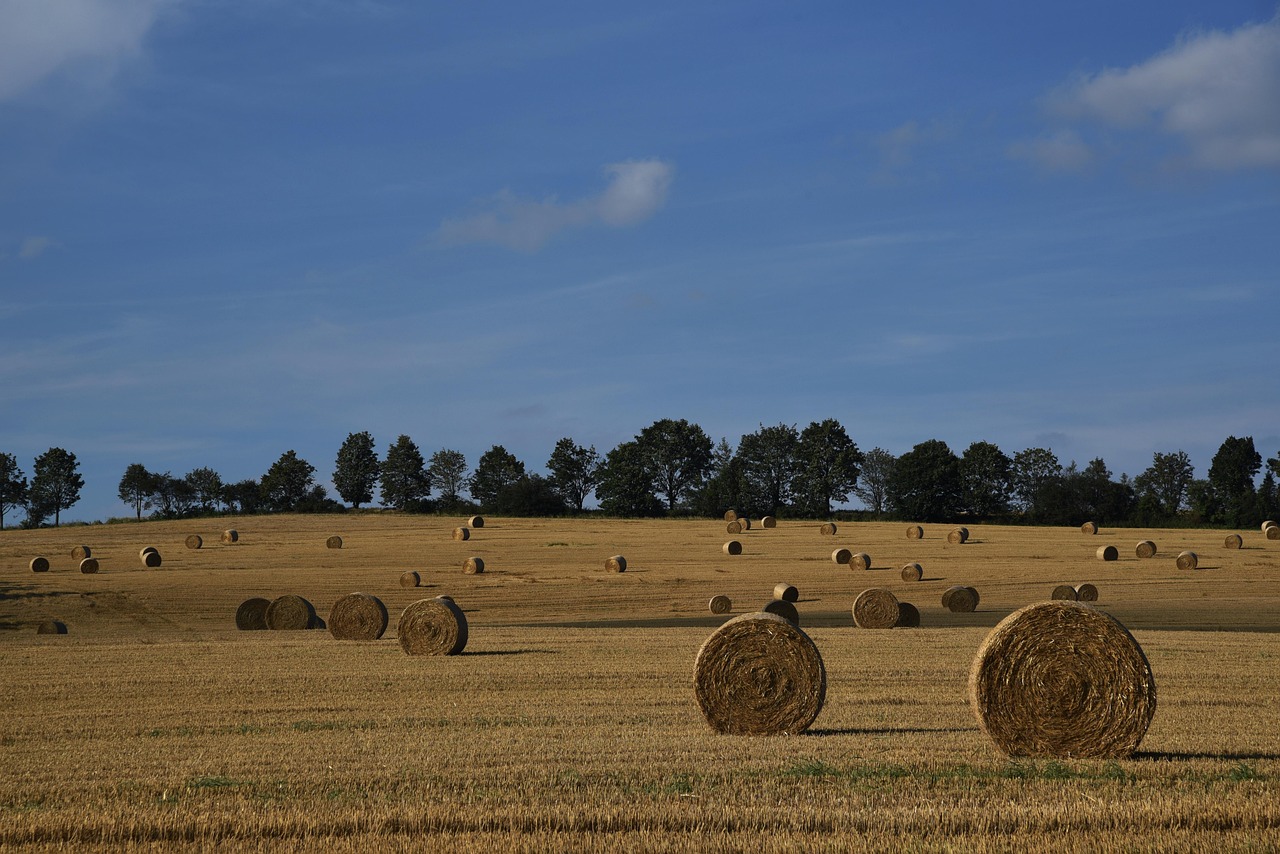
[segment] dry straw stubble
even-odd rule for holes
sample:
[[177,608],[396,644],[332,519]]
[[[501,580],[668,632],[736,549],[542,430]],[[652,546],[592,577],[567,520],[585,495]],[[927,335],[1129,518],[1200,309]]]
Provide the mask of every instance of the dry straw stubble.
[[468,640],[468,625],[464,612],[448,597],[436,597],[411,603],[402,613],[397,630],[399,644],[407,655],[457,655],[463,651]]
[[901,614],[898,600],[892,592],[884,588],[870,588],[861,592],[857,597],[852,607],[852,614],[855,625],[861,628],[892,628],[898,624]]
[[774,614],[760,613],[739,616],[726,622],[706,639],[696,655],[694,666],[694,697],[709,726],[717,733],[735,735],[767,735],[800,734],[809,728],[820,713],[825,699],[826,677],[823,661],[815,644],[798,626]]
[[1074,602],[1044,602],[1022,608],[1003,620],[987,636],[974,659],[969,678],[969,700],[980,725],[1001,751],[1011,756],[1106,759],[1131,757],[1148,729],[1156,708],[1156,685],[1148,662],[1140,647],[1124,626],[1103,611]]
[[271,601],[265,612],[265,620],[268,630],[303,630],[311,628],[316,624],[317,616],[314,607],[310,601],[298,595],[286,594]]
[[261,597],[254,597],[244,601],[237,609],[235,617],[235,622],[238,629],[243,631],[248,630],[264,630],[268,628],[266,620],[266,613],[271,601]]
[[1151,558],[1155,556],[1157,552],[1157,546],[1153,541],[1147,540],[1143,540],[1138,543],[1135,549],[1137,557],[1145,559]]
[[355,592],[340,597],[334,604],[329,613],[328,630],[336,640],[377,640],[385,633],[389,620],[388,612],[383,602],[376,596],[359,592]]
[[903,581],[910,582],[917,582],[921,580],[923,572],[921,565],[916,562],[910,562],[901,567],[901,577]]

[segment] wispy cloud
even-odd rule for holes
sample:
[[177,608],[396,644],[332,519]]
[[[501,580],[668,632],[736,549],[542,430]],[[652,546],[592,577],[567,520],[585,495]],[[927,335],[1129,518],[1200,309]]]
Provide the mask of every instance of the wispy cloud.
[[1013,158],[1031,161],[1050,171],[1059,172],[1083,172],[1093,164],[1095,157],[1093,150],[1074,129],[1061,129],[1031,140],[1023,140],[1017,141],[1009,146],[1008,153]]
[[656,158],[610,164],[603,168],[609,184],[599,194],[569,202],[562,202],[554,197],[537,200],[518,197],[506,189],[489,201],[481,212],[462,218],[445,220],[436,233],[436,241],[446,245],[485,242],[527,252],[536,251],[557,234],[567,229],[598,224],[620,227],[635,225],[653,216],[665,203],[674,172],[672,165]]
[[32,260],[38,257],[54,245],[54,241],[50,238],[45,236],[29,236],[23,240],[18,251],[18,258],[24,260]]
[[893,181],[914,164],[918,152],[925,147],[954,138],[957,133],[956,122],[938,120],[924,124],[911,120],[876,137],[874,141],[880,156],[875,178],[882,181]]

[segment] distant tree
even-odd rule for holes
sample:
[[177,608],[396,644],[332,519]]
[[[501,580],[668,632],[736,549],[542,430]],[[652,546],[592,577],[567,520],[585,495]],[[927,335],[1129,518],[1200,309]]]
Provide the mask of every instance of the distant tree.
[[897,461],[895,456],[882,448],[876,447],[862,456],[860,475],[851,490],[876,517],[880,517],[886,512],[888,505],[888,489]]
[[554,489],[550,480],[538,474],[534,473],[522,477],[500,489],[490,506],[493,512],[506,516],[525,517],[541,517],[562,515],[567,511],[568,507],[562,496]]
[[914,446],[912,450],[899,457],[887,485],[889,507],[901,518],[923,521],[941,521],[955,516],[960,508],[962,489],[959,460],[942,440],[929,440]]
[[118,486],[118,497],[125,503],[132,506],[135,510],[136,520],[141,521],[142,511],[153,506],[153,499],[158,487],[157,475],[151,472],[141,463],[134,463],[127,467]]
[[1115,524],[1125,521],[1132,512],[1134,503],[1134,491],[1130,482],[1124,477],[1117,483],[1102,458],[1094,458],[1077,477],[1078,490],[1086,519],[1072,521],[1078,523],[1091,519],[1101,524]]
[[547,469],[551,474],[550,485],[562,497],[566,504],[580,512],[599,479],[598,470],[602,461],[594,446],[585,449],[567,437],[558,440],[547,462]]
[[371,502],[373,498],[373,491],[378,483],[380,468],[373,437],[368,431],[349,433],[338,451],[333,476],[334,486],[341,498],[357,509],[363,504]]
[[712,442],[701,427],[686,420],[662,419],[643,429],[636,438],[644,463],[644,469],[649,475],[654,493],[665,499],[668,511],[674,511],[680,502],[694,493],[701,485],[711,467]]
[[794,426],[781,424],[770,427],[761,426],[757,432],[741,436],[736,456],[742,460],[745,511],[757,515],[773,515],[792,502],[792,488],[798,469],[797,451],[799,444],[799,434]]
[[173,477],[168,471],[154,476],[154,488],[149,502],[156,508],[155,517],[162,519],[178,519],[190,516],[197,503],[196,489],[186,479]]
[[595,491],[601,503],[601,509],[607,514],[624,517],[649,517],[662,515],[663,506],[653,491],[653,479],[647,468],[647,456],[637,440],[620,444],[607,454],[600,470],[600,479]]
[[845,502],[857,485],[864,457],[837,419],[827,419],[821,422],[812,422],[799,434],[796,452],[797,467],[792,486],[793,496],[800,510],[806,515],[822,518],[830,515],[833,502]]
[[1000,516],[1008,512],[1011,489],[1012,460],[997,446],[987,441],[973,442],[965,451],[960,460],[960,472],[963,488],[962,507],[967,514],[986,519]]
[[264,503],[269,509],[280,512],[295,511],[300,503],[312,496],[316,485],[314,481],[315,468],[307,461],[299,457],[294,450],[289,450],[278,459],[261,479],[260,488]]
[[60,525],[60,511],[69,508],[78,502],[84,482],[79,473],[78,463],[74,454],[61,448],[52,448],[36,458],[28,494],[29,503],[45,518],[52,512],[56,528]]
[[1266,519],[1275,520],[1280,513],[1280,493],[1277,489],[1276,478],[1272,471],[1269,467],[1263,477],[1262,482],[1257,492],[1257,503],[1259,515]]
[[421,452],[409,436],[401,434],[389,448],[381,466],[381,496],[383,505],[399,510],[406,510],[429,495],[431,484]]
[[468,482],[468,489],[471,495],[483,508],[490,509],[496,506],[497,499],[502,490],[525,477],[525,465],[501,445],[494,445],[479,458],[475,471]]
[[206,514],[213,512],[221,502],[224,486],[222,479],[218,472],[208,467],[199,467],[185,474],[184,479],[201,511]]
[[244,515],[257,514],[263,507],[261,486],[256,479],[246,479],[225,485],[221,495],[221,500],[224,505],[235,512]]
[[1062,476],[1062,467],[1056,455],[1050,449],[1036,448],[1029,448],[1015,454],[1012,461],[1012,490],[1015,501],[1024,514],[1034,521],[1041,512],[1042,494],[1045,489],[1056,482]]
[[693,497],[693,505],[696,513],[703,516],[719,517],[728,509],[745,509],[744,467],[741,459],[723,436],[713,449],[712,461],[709,475]]
[[1256,451],[1252,437],[1227,437],[1213,458],[1208,471],[1208,483],[1216,511],[1212,515],[1214,520],[1237,528],[1259,523],[1254,480],[1262,465],[1261,455]]
[[0,453],[0,530],[4,529],[4,515],[9,510],[25,506],[28,492],[28,481],[19,467],[15,456],[7,453]]
[[450,509],[458,507],[461,503],[461,493],[467,482],[466,472],[467,466],[464,454],[456,450],[442,449],[432,455],[428,468],[429,481],[440,491],[440,504],[445,508]]
[[1151,465],[1134,479],[1134,487],[1140,502],[1145,498],[1158,513],[1161,519],[1170,519],[1178,515],[1187,499],[1189,487],[1194,477],[1194,468],[1187,452],[1179,450],[1171,453],[1155,453]]

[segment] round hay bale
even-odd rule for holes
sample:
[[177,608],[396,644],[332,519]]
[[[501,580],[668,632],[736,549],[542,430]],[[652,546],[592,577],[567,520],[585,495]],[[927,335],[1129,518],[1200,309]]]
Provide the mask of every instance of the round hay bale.
[[752,525],[750,518],[747,516],[742,516],[737,520],[740,525],[743,531],[748,531],[751,529]]
[[743,548],[741,543],[736,540],[731,540],[723,544],[722,551],[727,555],[741,555]]
[[627,567],[627,561],[625,557],[621,555],[615,555],[608,558],[605,562],[605,569],[611,572],[622,573],[626,571]]
[[36,634],[68,634],[68,628],[64,622],[57,620],[47,620],[37,625]]
[[336,640],[376,640],[382,637],[388,625],[389,619],[388,612],[384,604],[377,596],[356,592],[341,596],[334,604],[329,613],[328,630]]
[[158,549],[153,546],[148,546],[141,549],[139,553],[141,558],[145,559],[146,555],[149,553],[158,553]]
[[78,560],[83,560],[92,556],[92,552],[90,547],[86,545],[80,545],[73,548],[71,554],[72,558]]
[[50,568],[50,563],[46,557],[38,556],[31,559],[29,566],[32,572],[48,572]]
[[850,549],[844,548],[835,549],[831,554],[831,560],[838,565],[843,565],[848,564],[852,561],[853,555]]
[[1273,525],[1265,529],[1264,534],[1267,540],[1280,540],[1280,526]]
[[779,616],[787,620],[793,624],[799,627],[800,621],[798,610],[793,602],[779,599],[774,599],[767,603],[760,609],[762,613],[767,613]]
[[855,553],[850,562],[851,569],[871,570],[871,557],[865,553]]
[[1239,534],[1230,534],[1225,538],[1224,547],[1228,549],[1241,549],[1243,546],[1243,537]]
[[201,535],[192,534],[185,538],[185,547],[191,550],[198,550],[202,548],[203,542]]
[[821,525],[820,532],[823,535],[834,535],[837,531],[837,526],[833,523],[829,522]]
[[923,528],[918,525],[910,525],[906,530],[906,534],[907,538],[917,540],[923,538]]
[[471,517],[468,521],[468,527],[477,529],[485,526],[485,519],[481,516],[477,515]]
[[154,549],[144,550],[141,554],[141,560],[144,566],[148,568],[157,568],[161,566],[162,560],[160,553]]
[[969,613],[975,611],[979,601],[979,596],[975,588],[955,584],[943,592],[941,599],[943,606],[953,613]]
[[100,567],[97,559],[90,557],[81,560],[79,567],[80,571],[84,574],[94,574],[98,572]]
[[439,594],[433,598],[444,600],[452,602],[454,601],[452,596],[448,594]]
[[902,567],[901,572],[901,577],[904,582],[917,582],[921,580],[922,576],[922,568],[920,564],[916,562],[909,562]]
[[1115,546],[1108,545],[1100,547],[1096,550],[1096,555],[1097,559],[1108,562],[1118,560],[1119,552]]
[[1189,551],[1183,551],[1176,557],[1176,565],[1179,570],[1193,570],[1198,568],[1198,556],[1195,552]]
[[729,613],[732,608],[732,603],[730,597],[720,594],[712,597],[709,601],[708,606],[711,613],[718,615]]
[[222,532],[221,537],[221,542],[225,544],[232,544],[237,543],[239,538],[237,530],[229,529]]
[[482,574],[485,570],[485,564],[482,558],[473,556],[468,558],[464,561],[463,568],[465,574]]
[[1081,525],[1081,530],[1083,534],[1090,535],[1096,535],[1099,529],[1097,523],[1090,521]]
[[741,522],[735,519],[736,520],[731,521],[726,524],[726,532],[729,534],[734,535],[742,533],[743,528]]
[[770,529],[776,528],[777,524],[776,516],[767,515],[761,518],[761,528]]
[[277,598],[268,604],[265,614],[266,627],[271,630],[304,630],[312,627],[316,617],[314,606],[303,597],[291,594],[287,594]]
[[918,628],[921,623],[921,618],[920,613],[917,607],[910,603],[904,602],[899,602],[899,615],[896,627],[905,628]]
[[730,522],[734,521],[738,519],[738,515],[734,509],[730,509],[725,512],[724,517],[723,516],[725,522]]
[[1143,540],[1138,543],[1135,550],[1137,557],[1146,559],[1154,557],[1158,551],[1156,545],[1153,541],[1147,540]]
[[710,635],[697,652],[694,667],[695,700],[711,728],[718,733],[734,735],[794,735],[806,731],[820,713],[825,699],[826,675],[821,655],[811,639],[795,624],[772,613],[755,613],[732,618]]
[[421,585],[421,575],[416,571],[406,571],[400,575],[399,583],[401,587],[415,588]]
[[466,541],[470,539],[470,529],[466,527],[457,527],[453,529],[452,538],[456,541]]
[[870,588],[861,592],[855,600],[852,609],[852,614],[855,625],[861,628],[891,628],[897,625],[900,617],[899,601],[892,592],[884,588]]
[[976,655],[969,676],[969,699],[979,724],[1001,751],[1008,755],[1090,759],[1125,758],[1131,756],[1145,735],[1156,710],[1156,684],[1142,648],[1122,624],[1104,612],[1073,602],[1046,602],[1027,606],[1006,617],[989,633]]
[[1078,597],[1076,588],[1070,585],[1064,584],[1056,586],[1053,590],[1050,598],[1054,600],[1077,601]]
[[776,584],[773,593],[774,599],[795,603],[798,599],[798,590],[795,586],[785,583]]
[[316,613],[308,627],[307,628],[317,630],[327,630],[327,623],[325,619]]
[[962,527],[958,527],[949,532],[947,536],[947,542],[950,544],[963,544],[967,542],[969,535],[967,528]]
[[1098,591],[1096,586],[1090,583],[1084,583],[1076,586],[1076,597],[1079,602],[1096,602],[1098,599]]
[[1271,527],[1277,527],[1277,523],[1273,520],[1265,520],[1261,525],[1261,532],[1266,533],[1267,529]]
[[327,538],[326,543],[326,549],[343,549],[343,541],[341,536],[334,535]]
[[266,613],[271,601],[260,597],[254,597],[243,601],[236,611],[235,620],[236,625],[239,630],[264,630],[268,628],[266,620]]
[[397,630],[399,643],[407,655],[455,655],[462,652],[468,640],[468,627],[465,614],[451,599],[442,597],[416,601],[407,606],[400,617]]

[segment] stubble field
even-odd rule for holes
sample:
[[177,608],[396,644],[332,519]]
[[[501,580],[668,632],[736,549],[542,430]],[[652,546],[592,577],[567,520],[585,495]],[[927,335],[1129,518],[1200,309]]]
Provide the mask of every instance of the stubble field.
[[[968,544],[950,544],[941,525],[910,541],[902,523],[845,523],[825,537],[814,522],[787,521],[737,534],[745,553],[727,557],[722,521],[489,520],[464,543],[449,536],[462,519],[371,514],[265,517],[0,532],[0,848],[379,850],[449,845],[458,850],[1007,850],[1049,845],[1066,850],[1274,849],[1280,845],[1280,677],[1280,542],[1243,530],[1244,549],[1225,549],[1225,530],[1071,530],[972,525]],[[1097,585],[1098,604],[1130,628],[1149,658],[1159,690],[1157,715],[1137,756],[1118,762],[1009,760],[981,733],[965,696],[969,664],[990,627],[1061,583]],[[798,587],[801,622],[824,657],[828,681],[825,707],[806,735],[764,738],[720,736],[708,729],[692,697],[692,660],[705,637],[730,616],[759,610],[780,581]],[[355,590],[379,596],[392,622],[381,641],[339,642],[324,631],[239,632],[234,625],[236,606],[251,596],[303,595],[325,616],[336,599]],[[445,592],[467,615],[471,639],[460,657],[410,657],[395,642],[396,619],[408,603]],[[884,586],[921,609],[921,629],[854,629],[849,606],[869,586]],[[939,597],[952,584],[973,585],[982,595],[975,614],[950,614]],[[868,572],[831,563],[837,546],[871,554]],[[81,575],[70,550],[83,543],[101,563],[98,575]],[[1185,548],[1199,553],[1201,570],[1177,570],[1173,558]],[[732,614],[712,616],[706,602],[717,593],[733,598]],[[67,635],[36,635],[36,625],[54,617],[68,624]],[[150,544],[163,554],[160,568],[144,568],[137,552]],[[909,560],[923,565],[921,582],[902,582],[898,569]],[[486,561],[483,575],[464,575],[461,562],[472,554]],[[1133,548],[1143,538],[1158,543],[1156,558],[1138,559]],[[627,556],[626,573],[607,573],[603,562],[614,553]],[[1094,552],[1107,543],[1120,549],[1119,561],[1101,562]],[[422,573],[420,589],[398,585],[406,569]],[[47,556],[51,572],[32,573],[28,561]],[[218,542],[223,527],[240,532],[235,545]],[[199,551],[183,547],[191,532],[205,539]],[[324,547],[336,533],[345,547]]]

